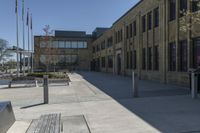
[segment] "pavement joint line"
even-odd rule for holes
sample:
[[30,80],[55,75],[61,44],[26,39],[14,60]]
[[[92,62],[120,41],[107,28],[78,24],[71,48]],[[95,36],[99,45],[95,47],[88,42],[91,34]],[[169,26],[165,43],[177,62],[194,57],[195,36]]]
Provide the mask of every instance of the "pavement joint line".
[[86,118],[84,114],[83,116],[84,120],[88,129],[89,133],[91,133],[91,131]]

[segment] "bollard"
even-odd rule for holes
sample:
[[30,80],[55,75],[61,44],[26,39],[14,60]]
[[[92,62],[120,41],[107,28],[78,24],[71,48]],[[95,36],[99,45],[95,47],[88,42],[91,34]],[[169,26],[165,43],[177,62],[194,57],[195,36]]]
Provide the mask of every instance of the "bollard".
[[194,99],[196,99],[198,96],[198,91],[197,86],[198,88],[197,83],[197,76],[193,71],[191,74],[191,89],[192,93],[191,91],[192,97]]
[[138,97],[138,78],[137,74],[133,71],[132,73],[132,77],[133,91],[133,96],[134,98]]
[[44,104],[48,104],[49,103],[49,99],[48,88],[48,83],[49,85],[48,80],[48,75],[44,75],[43,77],[44,81],[43,86],[44,91],[43,89],[44,100]]

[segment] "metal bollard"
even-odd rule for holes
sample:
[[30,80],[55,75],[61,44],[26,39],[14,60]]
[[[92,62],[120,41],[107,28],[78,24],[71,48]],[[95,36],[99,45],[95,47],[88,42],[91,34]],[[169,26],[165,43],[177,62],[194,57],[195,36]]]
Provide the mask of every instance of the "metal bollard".
[[191,91],[192,97],[193,99],[197,99],[198,95],[198,91],[197,86],[198,88],[197,83],[197,76],[193,71],[191,74]]
[[49,103],[49,99],[48,88],[48,83],[49,85],[48,80],[48,75],[44,75],[43,77],[44,81],[43,86],[44,91],[43,89],[44,100],[44,104],[48,104]]
[[133,91],[133,96],[134,98],[138,97],[138,78],[137,74],[133,71],[132,73],[132,77]]

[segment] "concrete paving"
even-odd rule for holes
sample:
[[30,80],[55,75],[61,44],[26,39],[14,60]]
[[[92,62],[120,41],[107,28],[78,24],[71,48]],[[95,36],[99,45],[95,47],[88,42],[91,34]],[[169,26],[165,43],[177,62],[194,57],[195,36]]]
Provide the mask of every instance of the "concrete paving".
[[55,84],[49,86],[50,104],[42,104],[43,91],[41,87],[37,88],[21,88],[1,89],[0,85],[0,101],[11,100],[15,114],[17,120],[8,133],[24,133],[30,124],[32,119],[38,119],[42,114],[57,113],[61,112],[64,126],[64,132],[69,133],[85,133],[89,132],[94,133],[150,133],[163,132],[170,133],[200,131],[200,100],[192,100],[189,94],[189,89],[187,88],[179,87],[171,85],[166,85],[159,83],[147,81],[139,81],[139,98],[133,99],[132,94],[131,77],[115,76],[111,74],[88,72],[81,72],[68,75],[72,81],[71,86],[66,86]]

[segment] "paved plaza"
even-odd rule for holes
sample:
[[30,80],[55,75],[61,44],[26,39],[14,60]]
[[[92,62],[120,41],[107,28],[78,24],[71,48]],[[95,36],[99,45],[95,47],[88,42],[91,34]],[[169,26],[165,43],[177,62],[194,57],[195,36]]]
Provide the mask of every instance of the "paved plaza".
[[[130,77],[117,76],[110,74],[91,72],[76,72],[78,73],[69,74],[71,81],[70,86],[65,86],[62,84],[51,84],[49,87],[50,103],[47,105],[43,104],[42,95],[43,97],[43,91],[42,87],[35,88],[35,87],[30,88],[26,87],[17,87],[9,89],[4,85],[0,85],[0,101],[10,100],[12,103],[16,119],[15,123],[7,133],[24,133],[29,126],[32,120],[39,118],[41,114],[61,113],[63,122],[63,132],[68,133],[145,133],[154,133],[158,132],[173,133],[181,133],[200,132],[200,99],[192,100],[188,88],[174,86],[172,85],[167,85],[151,81],[139,81],[139,98],[133,98],[132,89],[132,81]],[[6,80],[2,82],[6,85]]]

